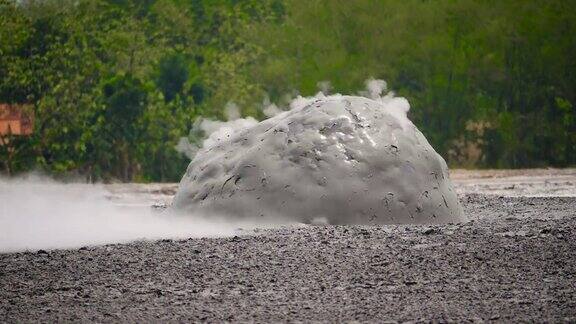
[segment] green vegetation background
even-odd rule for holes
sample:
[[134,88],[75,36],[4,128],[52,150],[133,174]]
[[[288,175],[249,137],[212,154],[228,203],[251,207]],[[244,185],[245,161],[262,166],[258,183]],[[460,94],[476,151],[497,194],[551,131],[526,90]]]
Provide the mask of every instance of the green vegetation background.
[[568,166],[576,164],[576,2],[568,0],[353,0],[44,0],[32,1],[0,0],[0,103],[26,103],[35,113],[35,133],[32,137],[10,138],[10,145],[0,146],[0,169],[14,173],[40,169],[55,173],[77,173],[93,180],[154,181],[177,181],[185,169],[188,160],[174,149],[180,137],[189,135],[190,127],[197,117],[223,118],[223,108],[229,100],[241,106],[243,115],[263,118],[262,105],[267,100],[281,104],[294,94],[311,95],[318,91],[318,82],[331,81],[332,92],[353,93],[363,89],[365,79],[378,78],[388,81],[389,87],[411,102],[410,117],[450,165],[462,167],[513,167]]

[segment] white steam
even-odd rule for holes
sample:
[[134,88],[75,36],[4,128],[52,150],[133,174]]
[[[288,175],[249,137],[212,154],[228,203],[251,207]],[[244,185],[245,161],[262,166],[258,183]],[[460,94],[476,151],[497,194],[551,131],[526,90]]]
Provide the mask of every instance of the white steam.
[[366,81],[366,85],[367,93],[365,94],[361,92],[361,94],[362,94],[367,97],[373,99],[377,99],[381,97],[382,93],[384,93],[387,89],[387,84],[384,80],[370,79]]
[[232,102],[228,102],[225,107],[224,110],[224,114],[227,120],[230,121],[236,120],[241,118],[241,114],[240,109],[236,104]]
[[263,112],[265,116],[269,118],[277,115],[281,113],[283,110],[279,108],[276,104],[271,102],[269,98],[270,97],[265,97],[265,98],[262,105],[263,105]]
[[196,154],[199,148],[198,146],[192,144],[187,137],[180,137],[179,141],[175,147],[176,151],[184,155],[190,159],[194,159],[193,158]]
[[63,248],[76,248],[84,246],[166,238],[183,238],[233,235],[238,226],[250,227],[246,224],[232,223],[220,221],[212,217],[208,220],[199,216],[179,217],[170,214],[166,211],[154,210],[148,204],[122,204],[111,199],[111,193],[106,190],[104,186],[83,184],[62,184],[43,178],[33,177],[26,179],[0,179],[0,253],[29,250]]
[[317,86],[322,93],[326,95],[327,95],[331,92],[332,88],[330,81],[321,81],[317,83]]

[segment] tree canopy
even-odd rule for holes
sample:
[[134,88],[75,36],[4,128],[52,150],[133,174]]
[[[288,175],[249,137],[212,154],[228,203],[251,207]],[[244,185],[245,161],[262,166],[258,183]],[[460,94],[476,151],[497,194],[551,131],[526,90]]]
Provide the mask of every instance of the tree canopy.
[[[559,0],[500,1],[354,0],[145,0],[0,0],[0,103],[27,104],[34,108],[35,130],[33,136],[12,139],[10,147],[0,145],[0,168],[17,172],[40,169],[56,173],[79,173],[93,180],[152,181],[175,181],[182,175],[188,159],[174,149],[180,138],[187,135],[196,117],[223,118],[225,104],[232,101],[241,107],[243,116],[262,118],[262,102],[268,99],[281,104],[293,94],[311,95],[318,91],[318,83],[330,81],[332,92],[357,93],[369,78],[385,79],[393,90],[411,101],[410,117],[453,167],[513,167],[568,166],[576,164],[576,8],[571,1]],[[8,162],[9,149],[18,151]]]

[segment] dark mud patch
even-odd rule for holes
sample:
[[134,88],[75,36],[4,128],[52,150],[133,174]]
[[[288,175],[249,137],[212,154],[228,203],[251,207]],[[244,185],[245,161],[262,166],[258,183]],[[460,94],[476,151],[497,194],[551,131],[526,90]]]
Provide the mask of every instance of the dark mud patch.
[[44,251],[0,255],[0,322],[18,322],[95,321],[99,322],[199,321],[252,321],[263,322],[296,320],[333,322],[354,320],[365,321],[489,321],[576,322],[576,198],[512,198],[478,195],[461,196],[464,210],[473,221],[465,224],[422,226],[315,226],[262,231],[232,238],[147,242],[70,250]]

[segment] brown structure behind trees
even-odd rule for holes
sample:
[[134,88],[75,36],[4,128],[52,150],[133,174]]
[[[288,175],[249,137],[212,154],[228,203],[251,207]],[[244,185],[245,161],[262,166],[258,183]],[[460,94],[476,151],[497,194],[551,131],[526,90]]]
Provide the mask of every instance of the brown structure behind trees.
[[[33,131],[33,114],[27,111],[26,106],[20,105],[0,104],[0,136],[3,139],[11,135],[31,135]],[[0,145],[4,144],[2,141]]]
[[13,170],[13,161],[18,151],[17,145],[14,142],[14,138],[17,137],[31,135],[33,132],[34,120],[34,116],[28,105],[0,104],[0,147],[5,153],[5,160],[1,161],[8,175],[12,174]]

